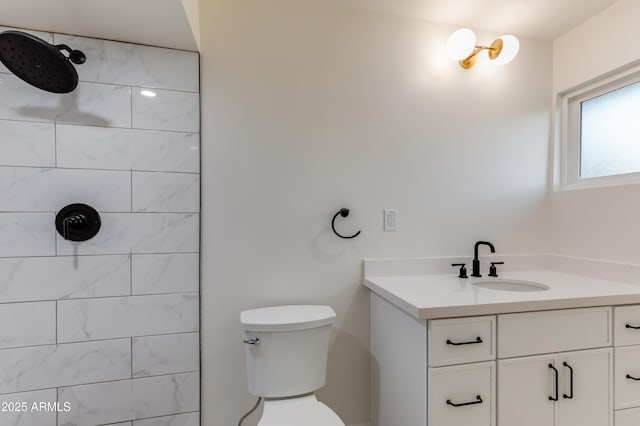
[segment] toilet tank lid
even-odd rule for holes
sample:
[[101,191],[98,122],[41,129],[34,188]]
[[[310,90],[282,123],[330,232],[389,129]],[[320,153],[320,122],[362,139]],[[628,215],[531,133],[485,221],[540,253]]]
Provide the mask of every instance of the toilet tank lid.
[[301,330],[319,327],[332,324],[336,315],[334,311],[330,306],[318,305],[289,305],[285,306],[277,306],[247,310],[240,313],[240,321],[243,329],[250,331],[288,331]]

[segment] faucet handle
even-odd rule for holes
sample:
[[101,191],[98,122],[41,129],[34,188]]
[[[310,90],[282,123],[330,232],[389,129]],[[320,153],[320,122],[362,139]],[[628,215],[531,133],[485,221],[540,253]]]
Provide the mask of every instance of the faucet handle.
[[464,262],[459,264],[452,264],[452,267],[460,267],[459,272],[458,278],[468,278],[467,274],[467,270]]
[[505,263],[503,262],[491,262],[491,266],[490,267],[488,276],[493,277],[498,277],[497,273],[497,269],[495,265],[502,265]]

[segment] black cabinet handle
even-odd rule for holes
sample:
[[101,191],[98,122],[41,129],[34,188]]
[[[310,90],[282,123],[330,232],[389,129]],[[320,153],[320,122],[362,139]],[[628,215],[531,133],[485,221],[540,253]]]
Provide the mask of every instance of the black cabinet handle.
[[475,401],[468,402],[462,403],[455,403],[450,400],[446,400],[446,404],[450,405],[454,407],[459,407],[466,406],[483,403],[483,401],[480,395],[477,395]]
[[640,381],[640,378],[637,378],[632,376],[628,374],[627,373],[626,378],[631,380]]
[[483,343],[483,342],[482,338],[478,336],[474,341],[462,342],[452,342],[449,338],[446,342],[447,345],[459,346],[464,345],[476,344]]
[[563,362],[563,366],[569,368],[570,372],[570,395],[564,394],[563,393],[563,398],[568,399],[573,399],[574,395],[574,371],[572,367],[566,362]]
[[555,396],[549,396],[549,400],[554,401],[558,401],[558,378],[559,374],[557,369],[551,363],[547,365],[549,366],[548,367],[554,371],[555,391]]
[[633,326],[629,324],[627,324],[626,323],[625,328],[630,329],[640,330],[640,326]]

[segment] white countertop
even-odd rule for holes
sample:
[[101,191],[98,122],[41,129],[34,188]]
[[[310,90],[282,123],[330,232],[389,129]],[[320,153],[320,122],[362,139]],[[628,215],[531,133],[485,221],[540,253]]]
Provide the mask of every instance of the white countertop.
[[499,279],[523,280],[536,282],[549,286],[549,290],[532,292],[517,292],[493,290],[474,286],[473,283],[489,277],[461,279],[454,274],[387,276],[366,276],[363,284],[372,291],[418,319],[428,319],[556,309],[640,303],[640,285],[591,277],[547,269],[523,270],[500,273]]

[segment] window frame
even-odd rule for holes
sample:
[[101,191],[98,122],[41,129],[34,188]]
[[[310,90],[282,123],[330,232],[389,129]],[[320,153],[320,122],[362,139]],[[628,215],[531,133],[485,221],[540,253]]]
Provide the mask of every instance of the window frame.
[[640,64],[608,74],[582,86],[560,94],[561,118],[561,135],[560,189],[565,190],[609,186],[613,186],[640,183],[640,171],[631,173],[585,178],[580,178],[581,154],[581,103],[624,87],[640,82]]

